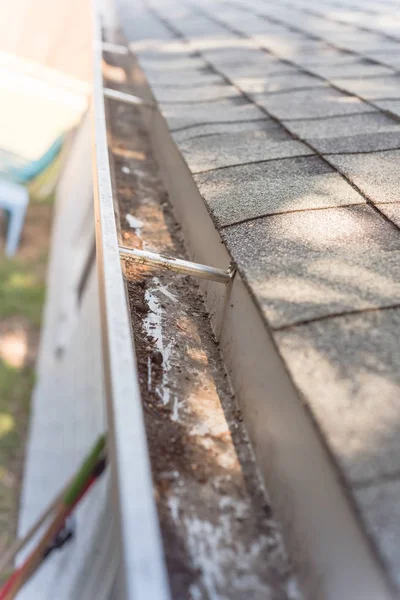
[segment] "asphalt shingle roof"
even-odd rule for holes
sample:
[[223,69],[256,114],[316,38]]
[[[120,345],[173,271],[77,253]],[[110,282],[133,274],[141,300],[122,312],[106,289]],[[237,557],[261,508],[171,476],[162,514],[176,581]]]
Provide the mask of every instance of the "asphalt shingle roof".
[[311,3],[307,0],[237,0],[233,3],[205,0],[151,0],[152,10],[145,21],[147,35],[133,36],[132,47],[147,74],[162,113],[204,199],[211,216],[276,341],[288,369],[309,408],[348,485],[364,523],[394,582],[400,588],[400,442],[400,307],[400,75],[400,6],[390,0],[377,3],[354,0],[347,8],[333,0]]
[[220,170],[194,176],[197,186],[218,226],[223,227],[247,220],[272,214],[365,203],[364,198],[355,190],[331,167],[318,156],[309,156],[248,165]]
[[271,216],[223,229],[223,237],[250,285],[271,327],[276,328],[330,315],[400,304],[400,234],[369,206],[321,210],[309,210]]
[[313,154],[312,150],[301,142],[293,139],[281,126],[270,120],[265,131],[244,131],[237,133],[226,132],[193,139],[182,143],[180,149],[190,169],[193,174],[225,167],[244,164]]
[[245,120],[259,120],[264,114],[255,106],[247,102],[238,95],[238,100],[229,99],[212,102],[193,103],[161,104],[160,108],[169,126],[172,131],[186,127],[202,124],[224,122],[233,122]]

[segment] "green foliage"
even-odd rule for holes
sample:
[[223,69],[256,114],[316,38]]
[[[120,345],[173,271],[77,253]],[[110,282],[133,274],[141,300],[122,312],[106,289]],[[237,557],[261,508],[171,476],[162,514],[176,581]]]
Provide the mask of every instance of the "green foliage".
[[16,315],[21,315],[25,317],[35,326],[40,326],[45,289],[42,279],[30,266],[19,263],[15,259],[0,261],[0,320]]
[[10,540],[10,522],[16,519],[15,507],[18,502],[19,482],[15,473],[15,464],[21,461],[24,452],[26,431],[29,413],[30,396],[34,381],[34,370],[30,367],[15,368],[0,360],[0,549],[6,547]]
[[44,279],[47,256],[48,230],[42,231],[42,219],[46,217],[46,211],[51,211],[51,200],[44,196],[37,198],[32,195],[27,217],[32,233],[26,236],[25,247],[14,258],[8,259],[0,252],[0,325],[7,336],[8,325],[12,332],[14,323],[21,327],[22,333],[21,343],[26,345],[27,354],[19,362],[12,359],[12,342],[9,358],[5,338],[0,339],[0,364],[0,555],[8,547],[15,537],[18,513],[20,487],[29,417],[31,396],[35,378],[34,368],[35,348],[41,321],[45,291]]

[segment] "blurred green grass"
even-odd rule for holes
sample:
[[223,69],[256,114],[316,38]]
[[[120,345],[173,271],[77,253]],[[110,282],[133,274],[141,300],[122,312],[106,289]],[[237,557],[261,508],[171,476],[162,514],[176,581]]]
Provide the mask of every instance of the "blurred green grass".
[[0,319],[4,319],[16,315],[25,317],[34,326],[39,327],[41,322],[41,316],[45,293],[45,287],[42,278],[39,274],[36,269],[32,269],[32,264],[16,260],[4,259],[0,263]]
[[0,548],[8,545],[16,527],[17,511],[19,500],[19,468],[24,456],[25,440],[29,416],[30,397],[34,381],[34,369],[30,366],[25,366],[21,368],[16,368],[9,365],[4,361],[0,361]]
[[[16,257],[8,258],[0,252],[0,554],[11,544],[16,534],[19,504],[20,486],[22,476],[26,441],[29,421],[31,396],[35,379],[35,361],[45,295],[45,278],[52,208],[53,192],[47,196],[36,196],[32,194],[27,214],[22,245]],[[23,338],[29,349],[26,359],[18,366],[7,361],[7,352],[2,351],[2,333],[7,332],[9,327],[17,327],[17,331],[22,331]]]

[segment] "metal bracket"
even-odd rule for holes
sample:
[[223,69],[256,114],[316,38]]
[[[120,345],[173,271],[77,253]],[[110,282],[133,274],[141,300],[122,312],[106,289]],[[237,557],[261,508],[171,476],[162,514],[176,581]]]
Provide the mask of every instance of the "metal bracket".
[[138,105],[142,105],[154,109],[155,107],[154,103],[148,102],[137,96],[118,91],[110,88],[104,88],[103,91],[105,97],[111,99],[117,100],[129,104]]
[[156,253],[120,246],[119,248],[121,257],[131,260],[140,264],[146,265],[157,266],[167,270],[175,271],[184,274],[225,284],[228,284],[233,277],[234,271],[231,267],[227,270],[212,267],[177,258],[164,256]]
[[109,52],[117,54],[126,55],[129,53],[129,48],[125,46],[117,44],[110,42],[102,41],[101,46],[103,51]]

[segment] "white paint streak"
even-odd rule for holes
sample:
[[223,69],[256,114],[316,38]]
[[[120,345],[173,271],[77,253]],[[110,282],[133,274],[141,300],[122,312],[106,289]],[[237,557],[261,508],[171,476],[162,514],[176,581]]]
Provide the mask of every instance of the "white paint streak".
[[131,171],[128,167],[124,166],[122,166],[121,171],[126,174],[130,174],[131,172]]
[[126,213],[126,219],[130,227],[135,230],[136,234],[140,237],[141,237],[141,232],[143,225],[141,221],[134,216],[128,213],[127,215]]
[[220,466],[225,469],[234,469],[237,463],[237,459],[235,455],[229,449],[228,451],[220,453],[217,458],[217,461]]
[[147,385],[148,391],[151,391],[152,385],[152,367],[151,358],[149,355],[147,359],[148,372]]
[[[232,583],[230,576],[230,565],[235,564],[240,565],[242,572],[248,573],[245,577],[244,573],[235,579],[235,588],[242,591],[244,598],[248,594],[258,598],[268,597],[269,587],[260,579],[256,573],[252,573],[253,559],[263,551],[268,543],[268,538],[262,534],[251,544],[250,548],[239,540],[235,540],[232,528],[232,524],[236,516],[236,511],[233,503],[233,510],[228,514],[221,515],[217,524],[195,518],[185,520],[189,548],[194,565],[201,569],[202,575],[202,581],[206,589],[210,600],[226,600],[227,598],[221,590],[231,590]],[[248,511],[250,507],[240,506],[239,512]]]
[[250,545],[244,544],[235,535],[235,524],[237,520],[245,518],[251,510],[251,502],[239,501],[229,496],[223,496],[220,500],[219,504],[222,511],[217,523],[209,521],[187,513],[181,514],[179,494],[186,492],[175,486],[174,493],[169,496],[168,503],[172,518],[177,527],[183,528],[189,554],[194,567],[198,568],[201,574],[199,582],[190,589],[192,599],[203,598],[202,587],[206,593],[207,600],[228,600],[232,589],[231,568],[232,564],[240,565],[241,571],[240,577],[236,577],[234,584],[236,591],[240,591],[244,598],[248,596],[256,598],[268,598],[270,591],[265,582],[260,579],[257,573],[252,573],[252,566],[257,558],[268,546],[268,537],[262,534],[255,538]]
[[168,286],[162,285],[160,282],[159,285],[159,291],[174,302],[177,302],[177,298],[168,290]]
[[148,336],[153,338],[155,347],[161,354],[163,358],[162,367],[162,382],[157,386],[156,391],[164,405],[169,404],[170,400],[169,378],[170,364],[170,359],[172,348],[172,342],[164,345],[162,329],[162,321],[165,310],[162,307],[159,299],[155,294],[159,288],[157,278],[153,278],[155,285],[153,288],[147,288],[145,294],[145,300],[149,308],[149,312],[143,322],[144,327]]
[[173,520],[175,524],[178,524],[179,520],[179,510],[180,502],[178,497],[171,494],[168,498],[168,506],[171,512],[171,515]]
[[177,397],[175,397],[173,402],[173,406],[172,410],[171,417],[170,417],[172,421],[177,422],[179,421],[179,411],[180,403]]
[[294,577],[291,577],[288,582],[287,587],[287,592],[289,600],[301,600],[302,596],[298,583]]
[[191,600],[202,600],[203,596],[201,591],[197,585],[198,584],[191,584],[189,590],[189,592]]
[[197,423],[194,427],[193,426],[189,432],[189,435],[194,436],[204,436],[209,434],[210,432],[209,428],[207,424],[203,422],[204,423]]
[[229,510],[233,512],[236,519],[244,519],[249,512],[249,508],[248,503],[234,499],[230,496],[223,496],[219,501],[219,505],[220,509],[225,510]]
[[[219,593],[217,589],[222,589],[226,586],[225,575],[223,567],[225,560],[224,554],[231,554],[231,550],[222,551],[221,544],[224,526],[211,524],[210,522],[196,518],[185,518],[185,525],[187,536],[187,543],[193,564],[201,570],[201,578],[207,593],[208,600],[229,600],[226,596]],[[230,556],[229,561],[233,558]]]
[[173,471],[167,471],[160,473],[159,477],[161,478],[159,479],[171,480],[175,480],[179,478],[179,472],[175,470]]

